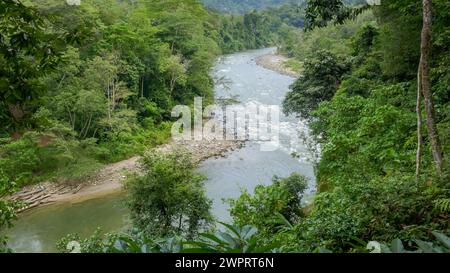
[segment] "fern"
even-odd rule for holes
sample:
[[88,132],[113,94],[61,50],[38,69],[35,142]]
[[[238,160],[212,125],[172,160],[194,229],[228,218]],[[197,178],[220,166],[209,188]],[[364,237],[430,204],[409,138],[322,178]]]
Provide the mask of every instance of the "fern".
[[450,198],[446,198],[444,199],[440,199],[436,200],[432,203],[434,203],[435,208],[441,212],[445,213],[446,212],[450,212]]

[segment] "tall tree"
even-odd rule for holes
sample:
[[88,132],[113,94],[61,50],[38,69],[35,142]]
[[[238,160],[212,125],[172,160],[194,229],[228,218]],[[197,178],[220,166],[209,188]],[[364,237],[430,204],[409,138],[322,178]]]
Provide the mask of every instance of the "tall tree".
[[417,102],[416,106],[417,120],[417,142],[416,163],[416,181],[419,182],[421,166],[422,156],[423,143],[422,124],[423,124],[422,113],[421,103],[422,97],[421,74],[421,69],[419,64],[419,66],[417,78]]
[[416,164],[417,168],[416,173],[418,176],[420,171],[421,149],[421,119],[420,92],[424,99],[424,105],[426,116],[426,124],[432,153],[438,174],[441,173],[443,161],[442,156],[442,152],[438,133],[436,124],[432,90],[431,89],[430,72],[429,63],[430,53],[432,17],[432,0],[423,0],[423,26],[421,36],[421,55],[418,72],[418,98],[417,102],[418,120],[418,143],[417,160]]
[[42,94],[44,88],[40,85],[39,78],[55,66],[59,59],[58,41],[57,37],[44,31],[44,27],[46,24],[45,18],[34,8],[25,6],[21,1],[15,0],[2,0],[0,3],[0,123],[5,126],[1,129],[11,132],[19,127],[23,127],[23,122],[29,113],[30,108],[35,107],[39,98]]

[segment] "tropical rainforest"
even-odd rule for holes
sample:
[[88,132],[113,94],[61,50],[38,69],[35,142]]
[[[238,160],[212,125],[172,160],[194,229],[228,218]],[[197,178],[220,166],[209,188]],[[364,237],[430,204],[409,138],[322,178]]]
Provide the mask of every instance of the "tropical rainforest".
[[[7,197],[22,188],[46,181],[78,183],[108,164],[141,154],[142,174],[130,176],[125,183],[132,227],[129,231],[104,235],[100,231],[85,239],[70,233],[57,244],[61,252],[72,252],[66,245],[75,241],[80,244],[79,252],[165,252],[241,252],[252,253],[275,252],[450,252],[450,170],[450,3],[445,0],[382,0],[380,5],[367,5],[365,1],[315,0],[297,1],[213,1],[181,0],[125,1],[93,0],[69,1],[57,0],[1,0],[0,5],[0,209],[0,251],[9,252],[7,236],[2,233],[14,225],[21,204]],[[197,173],[191,156],[184,151],[161,153],[142,153],[170,140],[172,120],[171,109],[178,104],[192,105],[195,97],[203,97],[209,104],[214,102],[214,86],[218,82],[209,73],[219,55],[276,45],[279,53],[290,59],[286,64],[300,73],[284,99],[283,112],[308,121],[314,141],[320,145],[320,155],[314,167],[318,190],[311,202],[304,202],[308,181],[302,174],[294,173],[287,177],[274,177],[271,183],[228,201],[232,223],[218,223],[211,212],[211,203],[204,189],[205,177]]]

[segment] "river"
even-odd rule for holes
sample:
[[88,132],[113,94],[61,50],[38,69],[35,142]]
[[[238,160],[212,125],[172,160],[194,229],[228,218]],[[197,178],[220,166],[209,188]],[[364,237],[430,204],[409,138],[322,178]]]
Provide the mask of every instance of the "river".
[[[200,164],[199,171],[207,176],[206,189],[208,197],[213,200],[213,213],[218,220],[229,221],[228,206],[222,200],[238,197],[244,188],[251,192],[258,184],[269,185],[273,176],[285,177],[296,171],[310,179],[310,186],[307,194],[311,196],[315,190],[315,177],[308,150],[300,139],[307,136],[307,128],[303,122],[293,117],[287,117],[281,114],[280,119],[280,148],[275,151],[267,152],[261,151],[258,143],[250,141],[242,149],[228,153],[225,158],[212,158]],[[40,208],[21,214],[14,227],[8,231],[9,245],[15,252],[56,252],[56,242],[66,234],[76,233],[83,237],[92,234],[99,226],[104,233],[125,230],[129,225],[128,212],[123,203],[123,195],[114,195],[75,204],[61,204]],[[281,105],[284,96],[295,79],[264,68],[256,64],[256,59],[260,56],[275,52],[274,48],[268,48],[227,55],[219,58],[213,72],[216,79],[220,79],[216,85],[215,92],[217,98],[236,98],[241,106],[250,103],[272,105]],[[298,155],[293,158],[292,154]]]

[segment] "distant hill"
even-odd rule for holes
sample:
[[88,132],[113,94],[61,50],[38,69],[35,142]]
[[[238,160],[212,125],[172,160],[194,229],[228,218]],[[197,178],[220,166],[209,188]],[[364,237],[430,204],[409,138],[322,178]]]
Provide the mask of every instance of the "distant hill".
[[295,3],[295,4],[304,2],[304,0],[201,0],[208,8],[219,11],[225,13],[244,13],[254,9],[259,10],[263,9],[267,7],[272,7],[279,6],[290,3]]
[[[254,9],[259,10],[264,9],[268,7],[277,7],[288,4],[292,4],[298,6],[300,6],[307,1],[305,0],[199,0],[204,3],[204,5],[210,9],[224,13],[230,13],[234,14],[245,13]],[[366,0],[344,0],[344,3],[348,5],[362,5],[366,3]]]

